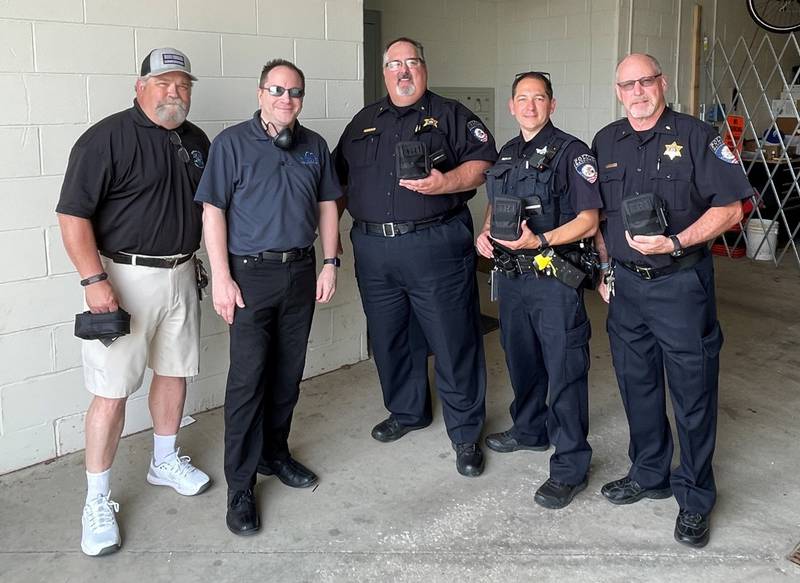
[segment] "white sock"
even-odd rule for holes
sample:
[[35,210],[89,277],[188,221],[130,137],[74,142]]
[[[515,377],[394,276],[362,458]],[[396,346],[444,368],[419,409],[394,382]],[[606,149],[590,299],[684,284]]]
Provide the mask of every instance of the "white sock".
[[158,435],[154,433],[154,465],[158,466],[162,463],[172,454],[176,451],[176,441],[177,435],[165,436]]
[[102,494],[106,496],[110,495],[110,476],[111,468],[99,473],[94,473],[86,472],[87,482],[87,502],[94,499],[98,494]]

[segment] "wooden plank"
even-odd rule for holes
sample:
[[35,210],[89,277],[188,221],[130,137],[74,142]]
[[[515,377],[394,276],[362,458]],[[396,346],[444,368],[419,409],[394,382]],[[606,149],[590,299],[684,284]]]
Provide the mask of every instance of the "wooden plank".
[[688,110],[689,114],[695,116],[699,115],[699,101],[700,91],[702,42],[701,33],[701,13],[702,7],[699,5],[694,5],[692,15],[692,56],[691,77]]

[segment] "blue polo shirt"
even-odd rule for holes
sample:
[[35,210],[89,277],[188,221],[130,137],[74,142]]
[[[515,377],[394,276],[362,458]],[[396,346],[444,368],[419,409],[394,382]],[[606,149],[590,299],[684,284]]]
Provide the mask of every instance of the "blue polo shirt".
[[236,255],[248,255],[266,251],[282,251],[310,246],[314,242],[319,219],[318,202],[335,200],[343,195],[334,173],[329,150],[325,141],[319,134],[295,124],[295,145],[288,151],[279,149],[265,132],[259,119],[260,111],[256,111],[253,118],[224,130],[212,142],[207,164],[194,201],[211,204],[226,211],[228,251]]

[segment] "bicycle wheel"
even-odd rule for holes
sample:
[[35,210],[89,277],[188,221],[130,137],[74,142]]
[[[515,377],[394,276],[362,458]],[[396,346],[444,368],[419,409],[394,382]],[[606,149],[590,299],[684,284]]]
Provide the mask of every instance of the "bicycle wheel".
[[789,33],[794,31],[800,29],[800,0],[747,0],[747,5],[748,11],[755,22],[763,28],[771,32],[778,33]]

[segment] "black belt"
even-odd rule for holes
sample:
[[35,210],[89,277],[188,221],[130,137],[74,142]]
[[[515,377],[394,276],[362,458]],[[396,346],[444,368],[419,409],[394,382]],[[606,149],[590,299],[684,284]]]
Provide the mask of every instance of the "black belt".
[[674,259],[673,263],[668,266],[662,268],[658,268],[639,265],[632,262],[620,261],[615,262],[646,280],[650,280],[677,272],[683,270],[691,268],[707,256],[707,250],[705,247],[688,254]]
[[115,263],[122,264],[143,266],[148,267],[172,269],[190,260],[195,255],[189,254],[181,257],[173,258],[162,258],[145,256],[132,254],[118,253],[111,253],[100,251],[100,254],[108,258]]
[[390,238],[443,224],[456,216],[466,208],[462,205],[441,215],[417,221],[378,223],[373,223],[357,220],[353,221],[354,226],[360,229],[366,234],[382,236]]
[[230,255],[234,258],[243,262],[247,262],[247,260],[253,260],[257,262],[262,261],[285,263],[296,261],[310,256],[314,250],[313,245],[306,248],[298,248],[280,252],[264,251],[256,254],[242,255]]

